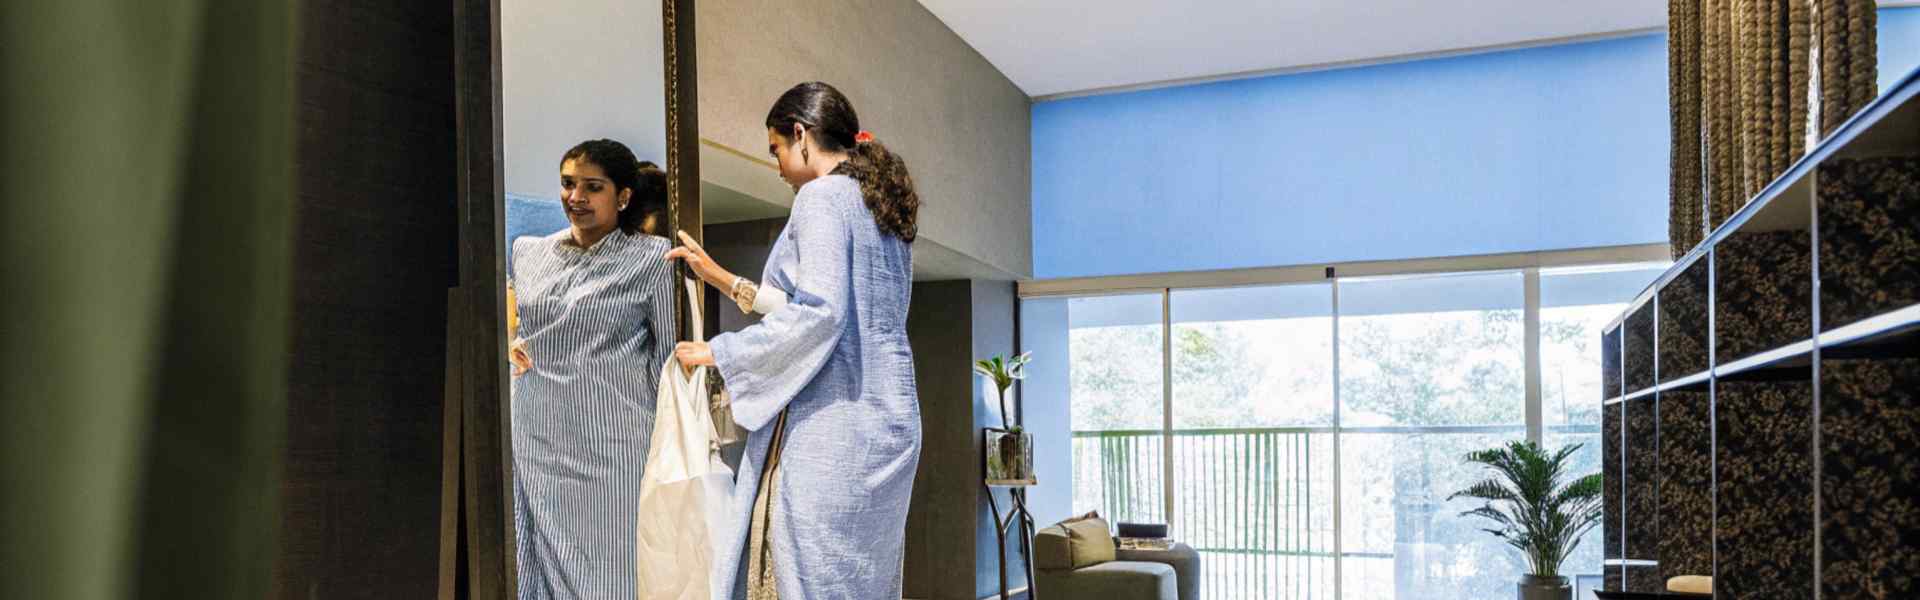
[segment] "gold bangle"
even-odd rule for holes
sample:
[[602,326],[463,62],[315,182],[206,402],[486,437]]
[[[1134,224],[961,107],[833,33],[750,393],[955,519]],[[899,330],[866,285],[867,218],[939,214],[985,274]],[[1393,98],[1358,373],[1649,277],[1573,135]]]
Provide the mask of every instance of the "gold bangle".
[[743,314],[751,313],[754,305],[754,301],[757,295],[757,287],[744,277],[736,277],[731,289],[730,294]]

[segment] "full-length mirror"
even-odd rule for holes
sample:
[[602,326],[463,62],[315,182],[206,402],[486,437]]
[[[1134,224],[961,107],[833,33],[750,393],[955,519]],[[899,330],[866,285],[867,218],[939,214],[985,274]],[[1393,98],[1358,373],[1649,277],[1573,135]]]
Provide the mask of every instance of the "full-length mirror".
[[513,532],[514,596],[522,599],[635,598],[635,511],[647,462],[663,365],[681,336],[674,268],[666,259],[678,221],[669,193],[670,97],[662,0],[499,0],[500,112],[507,348],[510,374],[505,425],[510,435],[511,495],[507,526]]

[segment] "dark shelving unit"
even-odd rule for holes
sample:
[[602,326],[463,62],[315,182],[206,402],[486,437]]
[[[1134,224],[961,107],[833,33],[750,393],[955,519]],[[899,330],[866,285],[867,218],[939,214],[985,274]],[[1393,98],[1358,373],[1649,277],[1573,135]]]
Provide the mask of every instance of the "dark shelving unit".
[[1644,290],[1603,333],[1603,472],[1605,476],[1605,585],[1608,590],[1660,591],[1672,575],[1714,575],[1718,598],[1857,597],[1872,593],[1920,598],[1920,473],[1920,70],[1909,74],[1794,164]]

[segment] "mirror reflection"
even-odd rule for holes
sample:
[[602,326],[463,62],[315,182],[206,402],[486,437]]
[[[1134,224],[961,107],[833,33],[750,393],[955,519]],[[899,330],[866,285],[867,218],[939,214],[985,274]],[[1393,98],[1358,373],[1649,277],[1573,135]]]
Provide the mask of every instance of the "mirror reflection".
[[667,189],[662,9],[659,1],[563,0],[544,2],[507,0],[500,3],[502,163],[505,207],[508,357],[511,380],[510,405],[512,517],[517,565],[517,597],[525,599],[636,598],[635,526],[653,430],[662,368],[678,338],[673,267],[664,257],[671,246]]

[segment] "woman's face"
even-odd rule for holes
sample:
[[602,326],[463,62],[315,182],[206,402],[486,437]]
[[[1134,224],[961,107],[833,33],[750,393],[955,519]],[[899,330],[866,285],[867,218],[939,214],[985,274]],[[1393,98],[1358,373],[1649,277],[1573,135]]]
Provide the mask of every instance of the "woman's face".
[[801,147],[803,136],[795,135],[791,141],[781,135],[776,129],[768,127],[769,151],[778,166],[780,177],[796,190],[816,176],[803,159]]
[[631,190],[618,190],[599,165],[577,158],[563,161],[560,176],[563,207],[572,226],[581,231],[599,233],[607,231],[617,226],[621,208],[628,202]]

